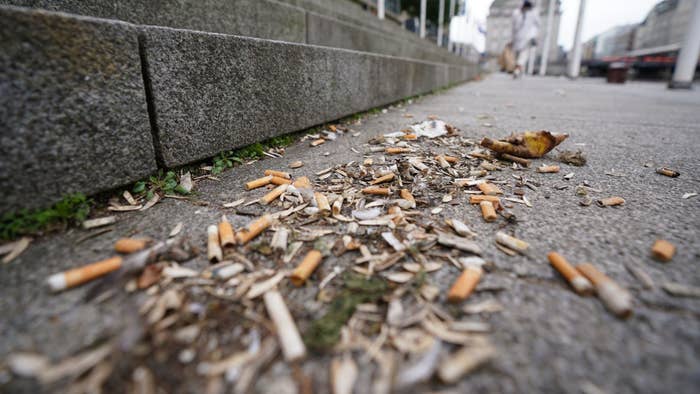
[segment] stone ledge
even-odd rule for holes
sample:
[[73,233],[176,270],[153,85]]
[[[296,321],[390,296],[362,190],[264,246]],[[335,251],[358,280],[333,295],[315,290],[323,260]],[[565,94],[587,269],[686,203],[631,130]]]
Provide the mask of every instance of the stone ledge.
[[469,78],[469,71],[464,67],[331,48],[164,28],[144,27],[140,36],[147,65],[147,75],[152,87],[152,103],[163,161],[166,166],[178,166],[215,155],[221,151],[235,148],[278,135],[300,130],[417,94],[424,93]]
[[156,170],[156,165],[141,72],[136,28],[129,24],[5,6],[0,6],[0,160],[0,188],[4,196],[0,212],[50,205],[66,194],[78,192],[93,194],[140,179]]

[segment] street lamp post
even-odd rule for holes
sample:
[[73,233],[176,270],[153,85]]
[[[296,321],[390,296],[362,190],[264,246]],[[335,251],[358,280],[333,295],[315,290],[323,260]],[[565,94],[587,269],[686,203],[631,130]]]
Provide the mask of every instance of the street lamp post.
[[385,1],[383,0],[377,0],[377,15],[380,20],[386,19],[385,18]]
[[690,89],[692,86],[694,75],[700,53],[700,0],[696,0],[685,38],[682,44],[675,68],[672,80],[669,84],[669,88],[676,89],[682,88],[685,89]]
[[576,28],[573,46],[570,52],[571,55],[569,60],[568,69],[568,76],[571,78],[577,78],[580,73],[580,66],[582,54],[582,49],[581,34],[585,10],[586,0],[580,0],[580,3]]
[[439,10],[438,23],[437,44],[438,46],[442,46],[443,31],[444,17],[444,0],[439,0]]
[[551,43],[551,38],[555,7],[556,9],[556,2],[559,0],[549,0],[549,5],[548,10],[546,30],[542,55],[539,71],[539,76],[545,76],[547,67],[549,51]]
[[421,0],[420,5],[420,36],[421,38],[425,38],[426,34],[426,0]]
[[454,44],[452,40],[453,30],[453,25],[452,25],[454,14],[455,16],[455,9],[456,1],[458,0],[450,0],[449,7],[449,12],[450,18],[449,23],[450,29],[448,32],[448,50],[452,52],[454,52]]

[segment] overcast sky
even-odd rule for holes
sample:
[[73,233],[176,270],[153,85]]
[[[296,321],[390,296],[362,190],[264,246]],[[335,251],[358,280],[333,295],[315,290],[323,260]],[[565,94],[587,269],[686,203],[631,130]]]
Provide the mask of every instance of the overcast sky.
[[[661,0],[587,0],[585,18],[582,33],[584,41],[614,26],[642,22],[652,7]],[[561,0],[563,12],[560,25],[559,44],[568,50],[572,44],[575,31],[577,14],[580,0]],[[493,0],[467,0],[475,16],[480,20],[485,20],[490,6]]]

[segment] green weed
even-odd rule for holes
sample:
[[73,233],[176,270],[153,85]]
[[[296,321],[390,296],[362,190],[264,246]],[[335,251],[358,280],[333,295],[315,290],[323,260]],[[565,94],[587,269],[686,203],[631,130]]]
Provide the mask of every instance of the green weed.
[[367,279],[361,275],[353,274],[345,274],[344,280],[343,290],[334,298],[328,308],[328,312],[322,317],[314,321],[304,337],[305,342],[311,349],[321,350],[330,348],[338,342],[341,329],[351,317],[355,310],[358,304],[377,301],[387,292],[388,288],[386,282],[375,277]]
[[50,208],[42,210],[22,210],[18,212],[10,212],[3,215],[0,219],[0,238],[5,239],[13,239],[22,235],[28,235],[60,228],[79,223],[86,219],[90,211],[90,206],[92,201],[87,199],[83,194],[73,194],[65,197]]

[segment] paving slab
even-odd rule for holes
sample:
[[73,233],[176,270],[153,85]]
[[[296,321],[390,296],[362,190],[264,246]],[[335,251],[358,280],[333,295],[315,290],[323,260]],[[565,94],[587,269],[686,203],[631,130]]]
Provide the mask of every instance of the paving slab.
[[[668,281],[700,286],[697,264],[700,258],[700,198],[681,199],[682,194],[700,191],[697,125],[700,92],[667,91],[661,83],[631,83],[621,86],[585,79],[528,78],[516,81],[495,74],[482,82],[466,84],[365,118],[349,126],[358,136],[348,133],[331,142],[312,149],[305,140],[288,147],[283,158],[261,160],[223,173],[215,180],[199,180],[196,186],[196,203],[168,198],[147,211],[121,214],[111,232],[75,245],[88,231],[78,229],[37,239],[21,257],[0,268],[0,314],[4,317],[0,359],[15,350],[33,350],[60,360],[102,339],[121,335],[146,294],[117,295],[103,302],[83,301],[87,286],[54,295],[42,283],[49,274],[106,257],[115,239],[128,234],[163,239],[178,222],[184,223],[184,233],[204,248],[206,227],[226,213],[237,228],[268,209],[255,205],[239,212],[221,207],[224,202],[261,197],[265,190],[245,191],[242,185],[269,168],[285,169],[290,162],[302,159],[306,166],[289,170],[294,176],[312,175],[332,165],[372,157],[378,159],[380,154],[365,155],[367,141],[376,135],[395,131],[434,114],[459,128],[462,136],[477,142],[482,136],[499,137],[514,131],[543,129],[569,133],[571,137],[552,153],[532,164],[556,163],[556,151],[580,148],[589,160],[584,167],[563,166],[560,174],[544,174],[507,168],[495,175],[508,183],[520,174],[540,185],[536,190],[525,190],[534,208],[515,203],[511,208],[520,221],[515,225],[483,223],[476,207],[466,204],[466,195],[458,195],[457,204],[445,204],[442,212],[429,216],[431,222],[453,217],[463,219],[476,233],[485,258],[495,263],[468,302],[497,300],[504,306],[503,312],[470,317],[491,324],[490,338],[498,350],[498,358],[451,386],[432,381],[403,392],[552,392],[579,393],[590,386],[609,393],[694,393],[700,382],[700,299],[673,297],[659,289],[647,291],[625,268],[625,264],[637,264],[659,284]],[[546,261],[546,252],[559,250],[573,262],[591,261],[633,293],[635,314],[625,321],[612,316],[595,297],[577,297]],[[154,356],[149,362],[160,386],[174,392],[201,392],[201,378],[185,369],[171,368],[178,362]],[[316,279],[313,285],[301,288],[283,287],[284,296],[302,330],[328,308],[317,300]],[[253,392],[282,391],[294,387],[293,370],[278,357],[257,379]],[[329,392],[328,369],[331,356],[313,354],[300,368],[310,376],[316,392]],[[530,243],[530,253],[509,258],[493,245],[494,232],[503,229]],[[621,207],[580,206],[574,188],[584,181],[601,192],[592,192],[591,197],[623,196],[627,202]],[[678,252],[670,263],[658,263],[649,257],[650,246],[658,236],[675,243]],[[135,366],[145,359],[124,358],[108,387],[119,391]],[[428,277],[444,294],[460,271],[448,265]],[[315,276],[321,279],[337,265],[350,270],[354,258],[344,257],[326,260]],[[38,392],[38,386],[30,380],[14,378],[3,386],[13,392]],[[370,362],[361,366],[357,386],[362,392],[370,383],[377,367]],[[655,174],[656,166],[669,166],[682,173],[677,179]],[[258,267],[275,267],[275,263],[250,252]],[[200,269],[208,264],[202,256],[184,265]],[[562,179],[567,172],[575,173],[571,180]]]

